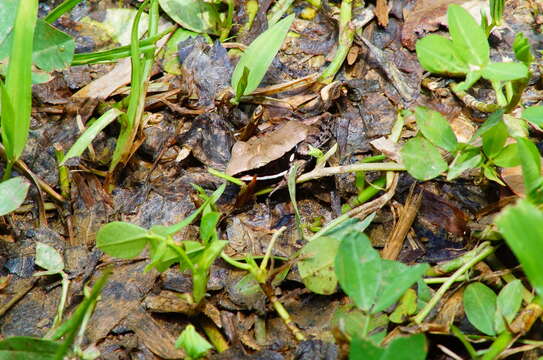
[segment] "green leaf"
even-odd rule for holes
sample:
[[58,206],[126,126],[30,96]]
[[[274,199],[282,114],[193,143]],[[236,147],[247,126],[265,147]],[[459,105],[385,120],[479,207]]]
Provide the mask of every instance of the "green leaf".
[[475,71],[470,71],[467,75],[465,81],[460,82],[456,87],[457,92],[458,91],[466,91],[468,90],[481,78],[482,74],[480,70],[473,70]]
[[539,105],[541,106],[534,106],[524,109],[522,113],[522,118],[523,118],[531,123],[536,125],[540,128],[543,128],[543,105]]
[[541,159],[536,145],[526,138],[521,138],[517,138],[518,150],[526,191],[527,196],[535,201],[540,201],[541,189],[543,183],[543,179],[541,175]]
[[417,292],[413,289],[408,289],[401,298],[398,304],[390,316],[390,321],[396,323],[401,323],[405,321],[408,316],[412,315],[416,312],[417,308]]
[[535,59],[532,53],[532,48],[528,40],[522,32],[516,34],[515,39],[513,43],[513,48],[515,55],[516,59],[520,61],[529,67],[530,65]]
[[383,340],[386,334],[386,330],[389,320],[385,313],[370,315],[365,313],[351,304],[347,304],[339,307],[336,311],[329,327],[339,329],[342,333],[347,335],[352,338],[364,338],[378,344]]
[[506,186],[504,182],[499,177],[495,168],[491,166],[484,165],[483,168],[483,174],[486,178],[499,184],[503,186]]
[[456,53],[467,64],[478,66],[485,66],[489,61],[489,46],[486,35],[481,27],[476,22],[467,10],[460,6],[452,3],[448,8],[448,22],[449,30]]
[[478,168],[481,164],[483,159],[479,148],[468,148],[470,149],[463,150],[458,154],[450,165],[447,175],[447,180],[452,180],[461,175],[465,171],[469,169]]
[[96,238],[96,246],[101,250],[110,256],[126,259],[134,258],[142,252],[151,236],[147,230],[136,225],[124,222],[112,222],[103,226],[98,232]]
[[514,167],[520,165],[520,159],[518,153],[518,146],[515,142],[504,147],[495,157],[492,161],[498,166],[503,167]]
[[427,139],[435,145],[444,149],[450,152],[454,152],[458,145],[456,137],[448,121],[438,112],[424,107],[418,106],[415,111],[416,121],[419,129],[426,139]]
[[541,254],[543,254],[543,221],[543,214],[540,209],[525,199],[521,199],[516,205],[507,207],[502,212],[496,219],[496,223],[507,244],[522,265],[523,270],[535,291],[539,296],[543,296],[543,264],[541,261]]
[[363,233],[353,232],[343,238],[339,247],[335,263],[337,278],[342,288],[358,307],[365,311],[376,313],[385,309],[396,302],[403,294],[409,288],[422,276],[428,265],[422,264],[410,267],[398,262],[381,259],[378,253],[372,246],[368,238]]
[[237,89],[242,78],[245,66],[250,72],[247,81],[247,85],[243,91],[243,95],[247,95],[256,90],[259,85],[280,48],[294,19],[295,14],[292,14],[273,25],[255,39],[248,47],[240,58],[232,75],[231,84],[233,89]]
[[484,334],[492,336],[496,335],[494,328],[494,318],[496,310],[496,306],[497,297],[493,290],[482,283],[479,282],[468,285],[464,292],[463,299],[465,312],[468,319],[472,325]]
[[242,97],[248,84],[248,80],[250,72],[249,68],[246,66],[244,66],[242,75],[239,81],[235,90],[236,90],[235,98],[238,100]]
[[429,35],[416,42],[416,51],[418,59],[422,67],[427,71],[437,74],[444,74],[452,76],[461,76],[466,74],[470,71],[468,65],[461,59],[457,56],[451,40],[450,40],[438,35]]
[[443,172],[447,170],[447,164],[441,156],[438,149],[427,140],[421,137],[415,137],[406,143],[401,150],[401,156],[406,168],[410,175],[419,180],[424,181],[437,177]]
[[221,23],[220,16],[214,4],[200,0],[158,0],[161,8],[173,20],[185,28],[200,33],[206,33],[215,35],[219,35],[219,27]]
[[321,236],[305,245],[301,251],[301,259],[298,263],[298,269],[305,286],[310,290],[318,294],[327,295],[333,294],[336,290],[337,286],[337,280],[334,267],[334,263],[340,242],[339,238],[327,236]]
[[488,80],[495,81],[509,81],[527,78],[528,76],[528,68],[522,63],[510,62],[505,63],[490,63],[485,66],[481,71],[482,77]]
[[335,269],[337,278],[343,290],[353,301],[359,308],[367,312],[371,309],[374,304],[378,294],[382,274],[381,259],[377,251],[373,249],[369,240],[365,234],[353,232],[344,237],[339,246],[337,255],[335,261]]
[[205,246],[210,242],[218,240],[217,225],[221,215],[221,213],[212,211],[204,215],[201,220],[200,227],[200,238]]
[[489,2],[490,8],[490,12],[493,23],[499,26],[501,25],[503,20],[504,6],[505,0],[490,0]]
[[30,184],[25,178],[18,176],[20,177],[15,177],[2,182],[0,182],[0,216],[6,215],[17,209],[24,201],[27,195]]
[[36,250],[35,264],[47,270],[52,274],[62,272],[64,268],[64,262],[62,257],[56,249],[46,244],[37,241]]
[[185,328],[181,333],[175,343],[176,348],[183,348],[186,353],[190,358],[194,359],[198,359],[206,354],[213,346],[202,336],[197,332],[192,324],[188,324]]
[[15,337],[10,337],[0,342],[0,359],[19,360],[51,360],[55,359],[55,354],[61,345],[59,343],[48,340],[23,336],[13,336]]
[[3,59],[9,55],[12,39],[13,30],[15,21],[15,16],[19,2],[19,0],[4,0],[0,2],[0,59]]
[[377,299],[375,301],[375,306],[371,311],[373,314],[384,310],[395,303],[407,290],[421,278],[430,265],[426,264],[426,263],[409,266],[396,261],[382,260],[382,273],[380,277],[379,291]]
[[76,157],[80,157],[85,150],[92,142],[95,138],[105,127],[113,122],[116,118],[124,113],[116,108],[112,108],[105,113],[99,118],[95,121],[83,132],[65,155],[60,165],[64,165],[69,159]]
[[497,300],[497,308],[495,322],[495,328],[498,334],[505,331],[506,327],[504,323],[504,318],[509,324],[513,321],[521,306],[522,302],[522,293],[524,288],[520,280],[516,279],[505,286],[498,295]]
[[353,338],[349,354],[349,360],[424,360],[426,357],[426,344],[425,337],[422,333],[407,337],[398,337],[393,340],[388,347],[384,348],[385,349],[378,347],[371,342],[357,337]]
[[10,56],[6,78],[5,89],[2,93],[2,105],[10,102],[11,106],[2,106],[1,113],[1,126],[2,142],[5,148],[8,161],[12,162],[18,159],[24,149],[27,140],[30,122],[32,99],[31,77],[32,55],[33,40],[38,4],[37,0],[20,1],[16,13],[13,35],[9,56]]
[[497,156],[504,147],[506,141],[508,137],[508,131],[507,127],[503,121],[500,121],[486,131],[482,136],[483,146],[483,150],[486,156],[490,158]]
[[72,63],[75,47],[75,42],[72,37],[57,29],[43,20],[39,18],[36,24],[36,29],[34,37],[34,44],[32,56],[33,63],[41,69],[50,72],[54,70],[62,70]]

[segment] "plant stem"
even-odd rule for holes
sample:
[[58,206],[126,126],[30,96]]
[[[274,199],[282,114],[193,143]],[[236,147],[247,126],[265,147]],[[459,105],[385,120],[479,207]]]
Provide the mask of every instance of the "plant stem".
[[206,317],[202,317],[200,323],[201,326],[210,341],[217,351],[220,353],[228,350],[229,346],[227,342],[224,338],[220,331],[217,327],[210,319]]
[[430,300],[425,306],[413,320],[417,324],[422,323],[426,317],[443,296],[447,290],[451,287],[453,283],[467,271],[476,264],[487,256],[494,252],[494,247],[490,246],[490,242],[483,242],[477,249],[473,257],[465,262],[456,272],[451,275],[448,279],[438,290]]
[[451,83],[449,86],[450,88],[457,97],[464,102],[466,106],[479,111],[487,113],[491,113],[501,108],[497,104],[488,104],[483,102],[476,99],[471,95],[464,91],[459,90],[456,83]]
[[307,173],[303,174],[297,178],[297,183],[301,183],[312,180],[317,179],[328,176],[353,172],[362,171],[406,171],[405,166],[394,162],[388,163],[360,163],[356,164],[322,168],[320,169],[315,169]]
[[338,72],[347,56],[354,39],[354,29],[352,28],[350,23],[352,15],[352,0],[342,0],[340,11],[339,28],[339,44],[334,58],[322,74],[318,80],[322,83],[327,84],[332,82],[337,72]]
[[8,160],[5,168],[4,169],[3,179],[1,180],[5,181],[8,180],[11,176],[14,161]]
[[66,273],[62,272],[60,274],[62,278],[62,291],[61,296],[57,310],[57,313],[53,321],[53,325],[52,328],[55,328],[61,324],[62,320],[63,313],[66,301],[68,295],[68,291],[70,282]]
[[513,335],[508,331],[503,331],[496,339],[485,354],[483,355],[482,360],[492,360],[497,358],[499,354],[503,352],[511,343],[513,339]]
[[[58,165],[59,179],[59,184],[61,191],[61,195],[65,198],[70,198],[70,184],[69,171],[66,165]],[[55,156],[58,164],[61,164],[64,159],[64,152],[60,144],[55,144],[54,146]]]
[[263,284],[262,288],[268,298],[272,304],[275,310],[289,330],[290,330],[298,341],[303,341],[306,339],[305,336],[292,320],[288,312],[274,294],[271,285],[267,284]]

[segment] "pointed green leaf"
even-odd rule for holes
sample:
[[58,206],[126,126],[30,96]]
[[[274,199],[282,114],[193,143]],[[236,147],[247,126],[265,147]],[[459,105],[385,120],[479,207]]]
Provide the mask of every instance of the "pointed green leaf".
[[481,27],[477,23],[467,10],[460,6],[452,3],[448,8],[448,24],[453,44],[456,54],[468,64],[478,66],[485,66],[489,61],[489,46],[486,35]]
[[103,226],[98,232],[96,238],[96,246],[101,250],[110,256],[126,259],[129,259],[137,256],[142,252],[146,245],[150,235],[146,229],[133,224],[122,222],[112,222]]
[[419,129],[426,139],[427,139],[435,145],[444,149],[450,152],[454,152],[458,145],[456,137],[449,123],[439,112],[431,110],[427,108],[419,106],[415,111],[416,121]]
[[232,75],[231,84],[233,89],[237,89],[242,78],[245,67],[249,69],[249,75],[247,79],[247,85],[243,91],[243,95],[247,95],[256,90],[259,85],[280,48],[285,38],[294,19],[294,13],[273,25],[267,30],[258,36],[249,46],[241,57]]
[[458,154],[450,165],[447,175],[447,180],[452,180],[459,176],[464,172],[470,169],[476,168],[480,166],[483,159],[479,148],[474,148],[470,149],[464,150]]
[[158,0],[161,8],[170,18],[185,28],[200,33],[205,33],[217,35],[219,34],[219,27],[221,23],[220,16],[215,5],[212,3],[201,0]]
[[461,59],[457,56],[453,46],[452,41],[441,36],[437,35],[429,35],[416,42],[416,51],[419,62],[424,69],[432,73],[439,74],[443,74],[453,76],[461,76],[466,74],[470,71],[468,65]]
[[518,153],[518,144],[513,143],[504,147],[493,160],[493,163],[501,167],[514,167],[520,165],[520,159]]
[[516,59],[520,61],[529,67],[534,60],[535,59],[532,53],[532,48],[529,41],[523,33],[517,33],[514,40],[513,44],[513,48],[515,55]]
[[506,141],[509,135],[507,127],[502,120],[490,128],[481,136],[483,141],[483,150],[487,157],[492,158],[498,155],[498,154],[504,147]]
[[510,62],[505,63],[490,63],[483,67],[481,73],[483,78],[493,81],[509,81],[527,78],[528,76],[528,68],[522,63]]
[[202,336],[197,332],[192,324],[188,324],[185,328],[181,333],[177,340],[176,339],[175,346],[178,348],[183,348],[189,357],[193,359],[198,359],[206,354],[213,346]]
[[10,337],[0,342],[0,359],[19,360],[51,360],[55,359],[55,355],[61,345],[59,343],[44,339],[21,336],[13,336],[15,337]]

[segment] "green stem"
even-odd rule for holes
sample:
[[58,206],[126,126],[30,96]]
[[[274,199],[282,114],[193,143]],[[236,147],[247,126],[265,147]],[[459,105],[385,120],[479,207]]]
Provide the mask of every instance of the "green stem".
[[223,42],[227,39],[232,27],[232,23],[234,10],[234,1],[232,0],[223,0],[226,2],[227,6],[227,15],[222,27],[220,37],[220,41]]
[[414,319],[413,319],[416,324],[422,323],[426,317],[443,296],[447,290],[451,287],[454,282],[472,267],[487,256],[494,252],[494,247],[490,246],[490,242],[485,242],[480,245],[477,249],[477,251],[474,256],[449,277],[447,281],[444,283],[442,285],[430,300]]
[[250,265],[236,260],[232,258],[223,252],[221,254],[221,258],[229,264],[234,267],[241,269],[241,270],[250,271],[251,267]]
[[510,344],[513,339],[513,335],[509,331],[505,331],[499,335],[485,354],[483,355],[482,360],[492,360],[497,358],[499,354],[501,354]]
[[477,353],[473,346],[471,344],[467,339],[466,337],[456,326],[452,325],[451,328],[452,333],[460,340],[470,355],[471,359],[477,359],[478,357]]
[[53,321],[53,325],[52,328],[55,328],[61,324],[64,309],[68,294],[68,292],[70,281],[68,278],[67,274],[63,272],[60,273],[60,274],[62,278],[62,291],[61,296],[57,310],[57,313]]
[[347,56],[354,39],[354,29],[352,28],[350,23],[352,15],[352,0],[343,0],[341,4],[339,26],[339,44],[334,58],[322,74],[319,79],[320,82],[327,84],[332,82],[337,72],[338,72]]
[[[70,184],[69,171],[67,166],[63,165],[58,165],[59,179],[59,184],[61,191],[61,195],[65,198],[69,198],[70,194]],[[64,159],[64,152],[60,144],[55,144],[54,148],[56,159],[58,164],[61,164]]]
[[60,4],[51,11],[44,19],[44,21],[50,24],[57,20],[59,17],[68,12],[79,3],[83,0],[66,0]]
[[14,163],[14,161],[8,160],[5,169],[4,167],[3,181],[4,181],[8,180],[11,176],[12,170]]

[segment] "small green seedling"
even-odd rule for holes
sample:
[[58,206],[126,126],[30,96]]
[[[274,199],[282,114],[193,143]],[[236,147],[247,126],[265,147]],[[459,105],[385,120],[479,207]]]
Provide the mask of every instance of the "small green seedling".
[[69,285],[70,282],[67,275],[64,271],[64,262],[62,257],[56,249],[44,243],[38,242],[36,245],[36,251],[35,264],[47,271],[40,271],[33,274],[33,276],[41,276],[60,275],[62,279],[62,292],[57,311],[57,313],[53,321],[52,330],[58,327],[62,321],[62,317],[68,293]]
[[294,19],[294,14],[292,14],[273,25],[254,40],[245,51],[241,57],[232,75],[231,85],[235,92],[234,103],[239,103],[241,97],[249,94],[256,90],[266,73],[282,44]]
[[185,328],[181,333],[175,343],[176,348],[182,348],[188,356],[187,359],[190,360],[196,360],[202,358],[213,347],[206,339],[197,332],[192,324],[188,324]]
[[[488,120],[481,126],[468,143],[460,143],[447,120],[438,112],[422,107],[417,107],[415,111],[416,122],[420,132],[416,137],[406,142],[401,151],[402,159],[408,172],[417,179],[424,181],[434,178],[447,171],[447,179],[451,180],[459,176],[466,170],[477,168],[482,168],[484,177],[503,185],[503,183],[497,174],[496,167],[512,167],[520,164],[518,154],[518,143],[506,144],[510,134],[516,130],[511,128],[510,124],[506,124],[503,111],[499,111],[489,116]],[[448,165],[441,153],[446,151],[450,153],[454,159]],[[514,124],[522,124],[522,120],[515,119]]]
[[[448,6],[448,23],[451,39],[436,35],[429,35],[418,41],[416,45],[416,50],[419,61],[424,69],[435,74],[439,74],[457,77],[465,77],[465,81],[461,82],[454,89],[458,91],[466,91],[482,78],[490,81],[496,93],[498,107],[510,109],[515,106],[529,76],[528,65],[524,62],[515,62],[499,63],[491,62],[489,56],[490,50],[486,34],[482,27],[478,25],[471,15],[461,6],[453,4]],[[496,17],[501,12],[496,8]],[[506,94],[502,93],[505,86]],[[519,58],[518,52],[514,51]]]
[[14,359],[29,360],[33,359],[48,360],[63,360],[69,353],[78,335],[81,336],[85,329],[85,319],[90,317],[100,294],[106,283],[111,273],[111,269],[106,269],[103,274],[94,284],[91,291],[87,294],[82,302],[75,310],[69,319],[59,326],[52,335],[45,339],[36,338],[25,336],[20,336],[10,337],[4,340],[0,341],[0,359]]
[[486,335],[493,336],[507,330],[507,326],[512,322],[521,307],[523,287],[521,281],[517,279],[508,284],[496,295],[493,290],[482,283],[478,282],[470,284],[464,292],[463,299],[464,307],[467,318],[473,326]]
[[[204,298],[211,265],[221,253],[227,241],[219,240],[216,228],[221,214],[214,209],[214,204],[224,191],[226,186],[222,185],[211,196],[207,196],[201,188],[200,195],[204,201],[203,205],[189,216],[180,222],[171,226],[154,225],[148,230],[132,224],[123,222],[112,222],[103,226],[97,233],[97,247],[110,256],[126,259],[136,258],[148,245],[151,260],[145,271],[155,268],[161,272],[167,270],[173,263],[178,263],[181,270],[189,269],[192,273],[193,279],[193,299],[197,304]],[[200,214],[202,215],[200,223],[200,241],[190,241],[186,240],[178,243],[173,239],[174,235],[193,222]]]

